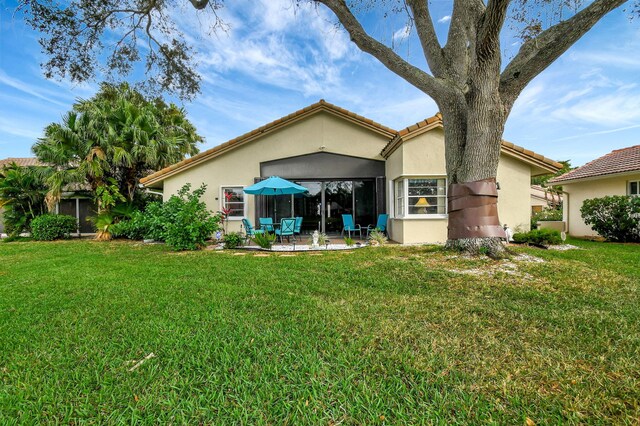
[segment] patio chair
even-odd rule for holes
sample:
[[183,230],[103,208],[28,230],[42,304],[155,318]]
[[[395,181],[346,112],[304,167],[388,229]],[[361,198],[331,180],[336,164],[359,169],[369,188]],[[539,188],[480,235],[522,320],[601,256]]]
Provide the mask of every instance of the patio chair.
[[242,221],[245,231],[245,245],[248,241],[250,245],[251,238],[252,238],[257,234],[262,234],[266,231],[264,231],[260,229],[258,230],[254,229],[254,228],[249,220],[243,217]]
[[259,221],[260,229],[265,232],[274,232],[273,220],[270,216],[266,218],[259,218]]
[[294,233],[295,235],[299,235],[301,232],[301,226],[303,221],[303,217],[296,217],[295,220],[295,224]]
[[283,237],[287,236],[288,242],[290,239],[293,235],[295,242],[295,237],[294,233],[296,220],[295,218],[284,218],[286,219],[281,219],[280,228],[275,230],[276,235],[278,235],[282,244],[283,240]]
[[378,217],[376,225],[368,225],[366,229],[367,239],[368,237],[370,232],[374,230],[375,229],[377,229],[382,232],[386,235],[388,236],[387,229],[388,214],[379,214]]
[[360,236],[360,239],[362,239],[362,229],[360,225],[354,224],[353,216],[350,214],[342,214],[343,226],[341,234],[342,236],[346,230],[350,239],[351,237],[351,232],[358,232]]

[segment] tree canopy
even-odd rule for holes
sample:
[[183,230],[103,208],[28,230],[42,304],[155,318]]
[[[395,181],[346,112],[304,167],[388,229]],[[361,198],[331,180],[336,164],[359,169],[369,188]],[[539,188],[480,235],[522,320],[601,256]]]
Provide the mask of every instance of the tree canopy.
[[148,100],[127,84],[113,85],[101,84],[101,90],[91,99],[78,101],[64,117],[61,123],[52,123],[46,127],[44,136],[33,146],[33,150],[40,161],[54,167],[55,171],[48,179],[50,205],[58,200],[64,187],[72,183],[87,185],[97,198],[99,209],[105,209],[119,199],[134,200],[137,191],[139,179],[145,175],[179,161],[198,152],[197,144],[203,140],[197,133],[194,126],[186,119],[184,110],[172,104],[167,106],[160,98]]

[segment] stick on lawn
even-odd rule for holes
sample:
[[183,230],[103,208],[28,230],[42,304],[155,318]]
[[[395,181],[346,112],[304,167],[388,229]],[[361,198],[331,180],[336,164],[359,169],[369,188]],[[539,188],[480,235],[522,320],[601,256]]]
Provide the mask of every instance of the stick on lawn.
[[129,372],[131,372],[135,370],[142,365],[145,361],[154,357],[155,357],[155,355],[154,353],[150,353],[144,358],[138,362],[132,367],[129,370]]

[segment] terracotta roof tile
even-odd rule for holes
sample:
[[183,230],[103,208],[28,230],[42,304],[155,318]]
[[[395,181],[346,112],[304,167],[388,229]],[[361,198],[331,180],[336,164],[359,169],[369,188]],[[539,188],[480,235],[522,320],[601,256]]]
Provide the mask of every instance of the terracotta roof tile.
[[0,160],[0,167],[14,163],[21,167],[34,166],[40,166],[43,164],[33,157],[10,157],[5,159]]
[[640,144],[627,148],[615,150],[584,165],[551,180],[550,183],[559,183],[563,182],[616,174],[640,171]]

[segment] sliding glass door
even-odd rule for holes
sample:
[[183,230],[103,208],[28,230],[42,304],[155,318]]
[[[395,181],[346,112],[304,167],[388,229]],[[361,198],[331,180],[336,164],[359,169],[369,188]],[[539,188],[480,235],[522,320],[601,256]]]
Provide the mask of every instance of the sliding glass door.
[[264,197],[267,215],[278,222],[283,218],[294,216],[303,218],[301,233],[309,234],[316,230],[327,233],[341,233],[343,225],[342,214],[349,214],[354,217],[355,223],[365,227],[376,222],[377,215],[376,206],[376,187],[375,180],[370,179],[350,180],[296,181],[296,183],[307,188],[308,192],[304,194],[284,195],[273,197]]

